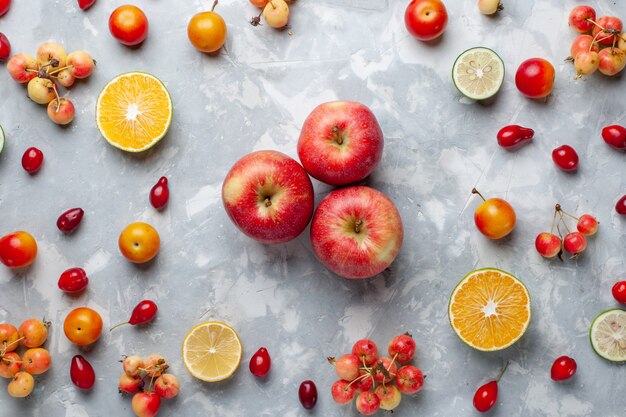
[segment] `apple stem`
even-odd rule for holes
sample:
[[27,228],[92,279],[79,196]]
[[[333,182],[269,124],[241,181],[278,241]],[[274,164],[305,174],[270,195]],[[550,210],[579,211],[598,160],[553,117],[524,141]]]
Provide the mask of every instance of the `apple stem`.
[[486,200],[480,192],[475,188],[472,189],[472,194],[476,194],[480,196],[480,197],[483,201],[487,201]]
[[211,11],[212,13],[218,4],[218,0],[215,0],[212,6]]
[[503,2],[499,2],[498,6],[497,7],[497,11],[500,11],[504,10],[504,7],[502,3]]
[[266,197],[264,201],[264,203],[265,207],[270,207],[272,204],[270,197]]
[[363,224],[362,220],[359,219],[355,221],[355,225],[354,229],[356,233],[360,233],[361,229],[361,227]]
[[333,134],[333,139],[340,145],[344,144],[343,143],[343,138],[342,134],[339,133],[339,126],[334,126],[332,130]]
[[25,336],[23,336],[14,341],[9,343],[6,341],[3,342],[3,346],[1,350],[0,351],[0,358],[4,356],[7,351],[7,350],[11,345],[18,344],[21,340],[25,339]]
[[499,382],[501,378],[507,369],[509,365],[510,361],[507,360],[507,361],[501,370],[495,381],[498,382]]

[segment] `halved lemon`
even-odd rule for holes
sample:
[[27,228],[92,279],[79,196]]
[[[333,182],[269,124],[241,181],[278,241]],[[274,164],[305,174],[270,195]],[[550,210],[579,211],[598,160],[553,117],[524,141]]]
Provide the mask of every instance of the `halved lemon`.
[[452,73],[453,82],[458,90],[466,97],[476,100],[484,100],[490,98],[496,94],[500,89],[504,79],[505,69],[503,61],[493,50],[482,47],[476,47],[465,51],[459,55],[454,63]]
[[207,382],[216,382],[229,378],[238,368],[241,360],[242,352],[242,346],[236,331],[229,326],[220,322],[206,322],[197,325],[191,329],[184,339],[182,347],[182,358],[187,369],[194,377]]
[[521,281],[509,273],[495,268],[485,268],[471,272],[463,278],[453,291],[449,304],[449,320],[454,330],[464,343],[478,350],[485,351],[494,351],[507,348],[520,339],[527,329],[531,318],[530,296],[526,288]]
[[0,152],[1,154],[4,147],[5,139],[5,135],[2,127],[0,124]]
[[593,322],[590,329],[590,338],[592,347],[596,353],[603,358],[615,362],[622,362],[626,361],[626,311],[621,309],[611,309],[600,314]]
[[149,149],[165,136],[171,124],[172,118],[172,104],[170,96],[164,84],[157,78],[150,74],[139,72],[132,72],[119,75],[109,82],[103,89],[98,98],[96,105],[96,119],[97,125],[105,139],[113,146],[128,152],[140,152]]

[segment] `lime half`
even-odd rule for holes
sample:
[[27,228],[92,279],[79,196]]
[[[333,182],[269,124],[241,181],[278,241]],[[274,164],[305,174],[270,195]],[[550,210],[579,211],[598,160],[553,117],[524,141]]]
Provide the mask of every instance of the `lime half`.
[[2,127],[0,124],[0,152],[1,154],[4,147],[5,139],[5,135]]
[[598,355],[607,360],[615,362],[622,362],[626,361],[626,311],[621,309],[611,309],[600,314],[593,322],[590,329],[590,339],[592,347]]
[[454,63],[452,73],[453,82],[458,90],[466,97],[476,100],[485,100],[495,95],[500,89],[504,79],[505,70],[503,61],[493,50],[482,47],[476,47],[467,50],[460,54]]

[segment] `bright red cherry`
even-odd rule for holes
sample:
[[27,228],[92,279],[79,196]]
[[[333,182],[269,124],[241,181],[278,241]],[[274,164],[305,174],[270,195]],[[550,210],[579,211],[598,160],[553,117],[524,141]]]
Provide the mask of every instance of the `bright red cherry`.
[[169,199],[169,192],[168,181],[166,177],[161,177],[157,183],[152,187],[150,194],[150,202],[153,207],[158,210],[164,208],[167,203]]
[[615,283],[613,287],[612,288],[612,292],[613,296],[619,303],[626,304],[626,281],[620,281],[616,283]]
[[11,4],[11,0],[0,0],[0,16],[4,15],[9,9]]
[[92,388],[95,382],[95,373],[93,368],[89,362],[85,358],[80,355],[77,355],[72,358],[70,372],[71,379],[75,386],[82,390],[88,390]]
[[254,376],[259,377],[265,377],[269,373],[271,366],[271,359],[269,353],[265,347],[261,347],[252,357],[250,361],[249,366],[250,371]]
[[75,294],[80,292],[85,289],[88,284],[88,278],[84,269],[80,268],[70,268],[62,273],[59,279],[58,283],[58,287],[63,291],[70,294]]
[[10,57],[11,53],[11,45],[8,39],[4,34],[0,32],[0,61],[4,61],[8,59]]
[[562,170],[568,172],[574,171],[578,168],[579,160],[578,154],[576,152],[571,146],[567,145],[563,145],[553,150],[552,154],[552,158],[555,164]]
[[555,360],[552,366],[551,371],[551,378],[555,381],[561,381],[566,380],[570,378],[576,373],[577,365],[574,359],[567,356],[561,356]]
[[150,300],[143,300],[132,310],[131,316],[128,322],[120,323],[112,327],[111,330],[125,324],[138,325],[145,324],[153,320],[157,313],[158,309],[156,303]]
[[43,163],[44,156],[41,150],[34,147],[30,147],[24,152],[22,159],[22,165],[25,171],[32,175],[39,171]]
[[473,400],[473,404],[476,409],[481,412],[485,412],[491,409],[495,404],[497,400],[498,396],[498,383],[508,366],[508,362],[507,362],[496,379],[489,382],[485,384],[478,388],[474,396]]
[[316,403],[318,395],[316,386],[314,382],[310,380],[306,380],[301,383],[298,394],[300,402],[305,409],[313,409]]
[[626,195],[623,195],[617,202],[615,206],[615,209],[617,213],[623,216],[626,216]]
[[534,132],[532,129],[523,127],[518,125],[509,125],[502,128],[497,134],[497,141],[500,146],[509,150],[515,150],[531,140],[534,136]]
[[582,233],[578,232],[571,232],[566,235],[563,240],[563,246],[565,250],[569,253],[574,255],[578,255],[585,250],[587,246],[587,242],[585,237]]
[[92,6],[94,3],[95,5],[96,0],[78,0],[78,4],[81,10],[86,10]]
[[57,220],[57,225],[58,229],[64,233],[68,234],[72,232],[77,229],[81,222],[84,215],[84,212],[82,208],[73,208],[68,210],[61,214]]
[[606,144],[618,150],[626,150],[626,128],[622,126],[618,125],[611,125],[603,128],[602,133],[602,137]]

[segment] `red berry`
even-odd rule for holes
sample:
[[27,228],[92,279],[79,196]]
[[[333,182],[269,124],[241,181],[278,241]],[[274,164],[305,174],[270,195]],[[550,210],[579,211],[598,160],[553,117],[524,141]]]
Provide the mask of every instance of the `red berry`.
[[84,390],[88,390],[92,388],[94,384],[95,380],[95,373],[92,366],[85,358],[80,355],[77,355],[72,358],[70,372],[71,379],[74,384],[80,389]]
[[153,207],[158,210],[162,209],[167,203],[169,199],[169,194],[168,181],[166,177],[161,177],[157,183],[152,187],[150,194],[150,202]]
[[618,125],[611,125],[603,128],[602,132],[602,136],[606,144],[616,149],[621,150],[626,150],[626,128],[622,126]]
[[612,288],[612,292],[613,296],[619,303],[626,304],[626,281],[618,281]]
[[499,145],[504,148],[511,150],[517,149],[518,148],[532,139],[534,135],[534,131],[532,129],[523,127],[518,125],[510,125],[502,128],[497,134],[497,140]]
[[353,346],[351,353],[356,355],[363,364],[363,362],[367,365],[373,365],[376,361],[378,357],[378,349],[376,345],[372,340],[368,339],[361,339],[356,342]]
[[623,216],[626,216],[626,195],[623,195],[617,202],[615,206],[615,209],[617,213]]
[[552,154],[552,158],[555,164],[561,169],[566,172],[575,171],[578,167],[579,162],[579,158],[575,150],[571,146],[567,145],[563,145],[553,150]]
[[120,323],[112,327],[111,330],[126,324],[137,325],[145,324],[153,320],[156,315],[158,311],[157,304],[150,300],[141,300],[133,310],[130,318],[128,322]]
[[80,224],[84,215],[83,209],[79,208],[73,208],[68,210],[61,214],[57,220],[57,226],[59,230],[63,232],[68,234],[73,232]]
[[44,156],[41,150],[34,147],[30,147],[24,152],[22,159],[22,165],[24,169],[31,175],[39,171],[43,163]]
[[11,47],[10,43],[8,39],[4,34],[0,32],[0,61],[4,61],[8,59],[10,57],[11,53]]
[[88,284],[88,278],[85,271],[81,268],[70,268],[62,273],[59,279],[58,283],[58,287],[63,291],[67,293],[74,294],[80,292],[85,289]]
[[317,395],[318,397],[316,386],[313,381],[308,380],[301,383],[298,393],[300,402],[305,409],[312,409],[315,405],[317,401]]
[[599,224],[596,218],[588,214],[581,215],[577,224],[577,228],[579,232],[586,236],[594,235],[597,231]]
[[0,16],[3,16],[9,9],[11,4],[11,0],[0,0]]
[[498,384],[495,380],[489,382],[486,384],[479,387],[474,396],[473,400],[473,404],[476,409],[481,412],[485,412],[491,409],[495,404],[497,400],[498,396]]
[[574,359],[567,356],[561,356],[555,360],[552,366],[551,371],[551,378],[555,381],[562,381],[570,378],[576,373],[577,365]]
[[582,252],[586,249],[587,243],[585,236],[579,232],[571,232],[573,233],[568,233],[565,237],[563,241],[563,246],[566,251],[571,254],[576,255]]
[[271,359],[269,353],[265,347],[261,347],[252,357],[250,361],[249,366],[250,371],[254,376],[259,377],[265,377],[269,373],[271,366]]
[[97,0],[78,0],[78,4],[81,10],[86,10],[92,6],[96,1]]

